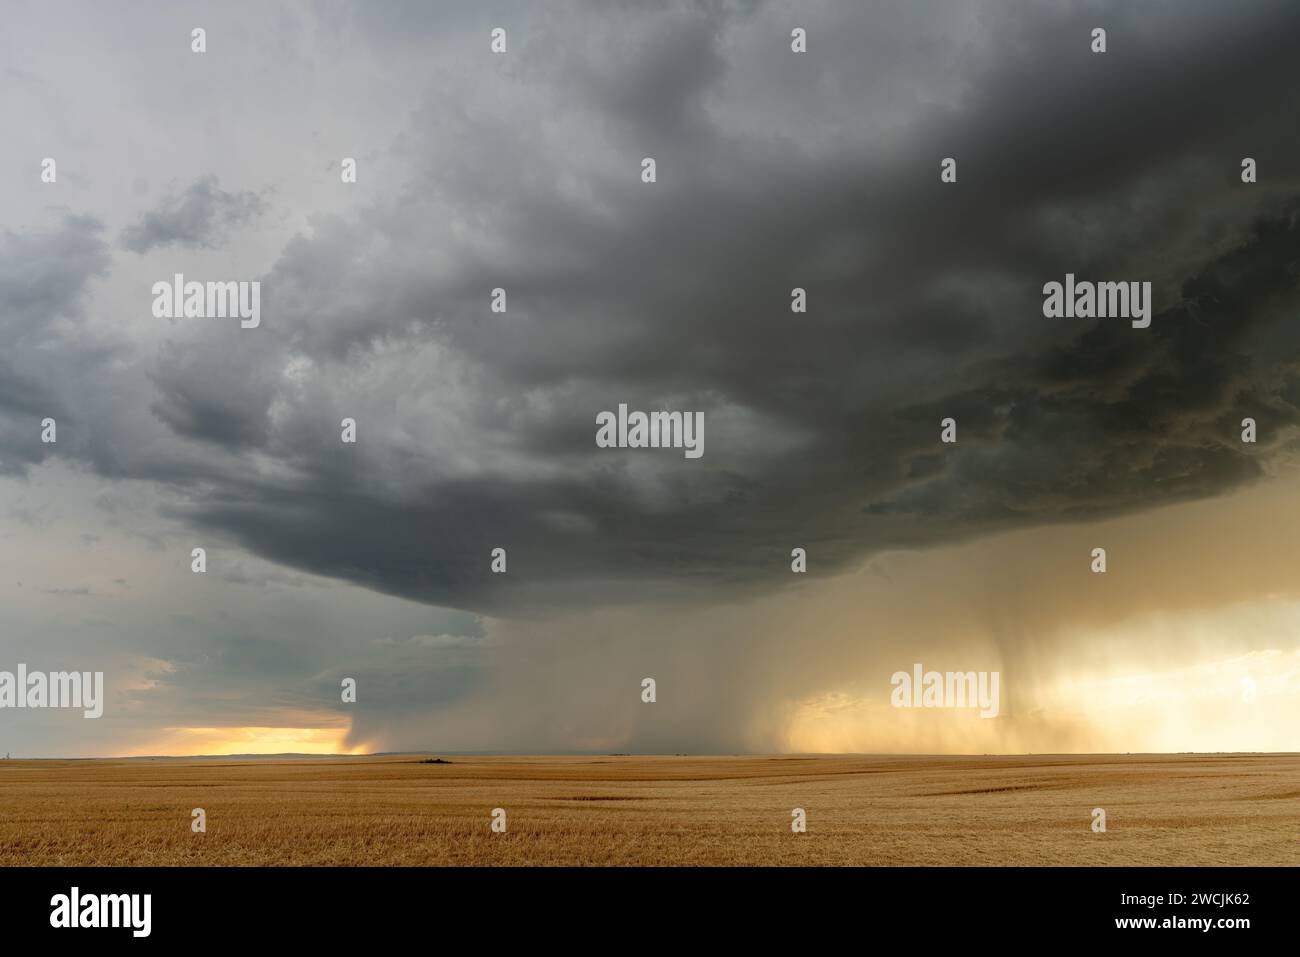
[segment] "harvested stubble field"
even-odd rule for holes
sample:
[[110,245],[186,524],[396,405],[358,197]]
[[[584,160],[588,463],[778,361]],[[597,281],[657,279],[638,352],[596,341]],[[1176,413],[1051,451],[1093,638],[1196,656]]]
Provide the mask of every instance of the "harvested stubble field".
[[[1074,865],[1300,865],[1300,754],[1063,756],[498,757],[452,756],[442,765],[411,755],[338,758],[61,760],[0,760],[0,865]],[[807,810],[808,833],[791,833],[791,809]],[[191,809],[206,809],[207,833],[191,833]],[[491,811],[506,809],[508,832],[491,832]],[[1106,809],[1107,833],[1091,831],[1093,807]]]

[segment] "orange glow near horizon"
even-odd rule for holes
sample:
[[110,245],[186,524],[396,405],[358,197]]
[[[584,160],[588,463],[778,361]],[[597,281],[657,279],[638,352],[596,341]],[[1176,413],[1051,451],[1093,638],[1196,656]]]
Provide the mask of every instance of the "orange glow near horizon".
[[895,708],[889,704],[889,686],[876,689],[874,694],[833,691],[801,702],[791,715],[783,750],[791,752],[967,753],[1147,753],[1263,751],[1292,753],[1300,744],[1294,729],[1300,726],[1300,651],[1269,650],[1168,668],[1101,668],[1064,674],[1002,702],[1003,715],[982,720],[975,710]]
[[192,727],[163,729],[162,735],[145,745],[134,747],[125,757],[249,754],[303,753],[329,755],[366,753],[362,746],[349,747],[345,744],[348,728],[254,727]]

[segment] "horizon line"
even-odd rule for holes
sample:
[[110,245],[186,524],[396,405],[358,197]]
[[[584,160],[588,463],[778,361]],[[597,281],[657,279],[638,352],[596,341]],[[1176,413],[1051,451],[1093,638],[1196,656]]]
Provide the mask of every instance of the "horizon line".
[[418,756],[493,757],[618,757],[741,758],[892,757],[896,758],[917,757],[937,758],[1004,757],[1179,756],[1229,756],[1262,755],[1275,756],[1300,755],[1300,751],[1150,751],[1128,752],[1099,751],[989,752],[703,752],[635,752],[567,751],[532,752],[506,751],[449,751],[415,750],[364,753],[296,752],[256,752],[156,755],[60,756],[4,756],[0,761],[145,761],[158,760],[364,758]]

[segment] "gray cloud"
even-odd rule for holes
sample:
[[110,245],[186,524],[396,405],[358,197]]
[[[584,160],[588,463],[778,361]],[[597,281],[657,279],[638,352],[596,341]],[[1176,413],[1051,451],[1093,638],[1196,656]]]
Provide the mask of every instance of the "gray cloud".
[[[774,37],[753,34],[780,21],[763,8],[671,9],[632,18],[584,10],[584,41],[560,53],[555,32],[528,32],[498,91],[429,99],[402,134],[416,156],[407,179],[347,216],[326,216],[288,243],[263,280],[265,325],[253,333],[211,323],[183,326],[145,363],[152,454],[122,459],[138,442],[102,442],[117,420],[105,413],[90,454],[101,471],[203,487],[175,512],[276,562],[421,601],[506,614],[569,601],[618,600],[646,585],[767,587],[795,540],[819,550],[819,570],[834,571],[884,545],[923,544],[1035,521],[1089,518],[1169,500],[1216,494],[1256,478],[1293,423],[1295,338],[1275,319],[1296,293],[1290,278],[1296,134],[1269,91],[1284,88],[1300,13],[1263,3],[1235,17],[1209,6],[1160,8],[1182,25],[1176,39],[1117,14],[1106,60],[1087,52],[1089,14],[1069,7],[1028,11],[995,29],[990,52],[963,62],[959,91],[933,107],[914,104],[889,143],[820,131],[819,123],[852,106],[858,63],[844,57],[843,36],[860,35],[870,57],[877,13],[841,6],[820,30],[840,54],[798,104],[797,136],[731,128],[726,118],[763,112],[729,76],[790,55]],[[1043,320],[1038,287],[1067,271],[1108,278],[1153,278],[1161,306],[1152,331]],[[202,245],[261,209],[255,193],[227,194],[208,175],[122,233],[128,249]],[[702,460],[594,449],[594,414],[619,404],[704,410],[708,451]],[[1243,452],[1233,423],[1250,411],[1269,435],[1259,451]],[[1264,161],[1267,183],[1245,189],[1236,178],[1238,153]],[[512,555],[509,576],[490,576],[485,556],[499,545]],[[647,188],[636,177],[642,154],[658,158],[661,181]],[[355,450],[338,443],[338,421],[356,417],[362,438]],[[795,284],[809,289],[810,314],[791,316],[787,296]],[[937,445],[938,419],[958,418],[959,446]],[[507,315],[487,312],[487,291],[501,284],[511,297]],[[938,158],[959,157],[959,185],[938,183]]]
[[222,190],[215,176],[207,175],[199,178],[182,193],[167,196],[157,208],[146,213],[138,223],[123,229],[120,240],[123,247],[133,252],[144,253],[153,249],[174,246],[192,249],[211,248],[226,241],[229,230],[247,223],[264,212],[267,204],[256,194],[251,192],[232,193]]
[[[233,452],[256,450],[296,467],[288,483],[230,482],[189,511],[198,526],[225,529],[261,556],[418,600],[508,614],[547,604],[605,599],[651,584],[764,587],[779,576],[792,541],[817,547],[820,570],[833,572],[878,547],[938,542],[1029,522],[1086,519],[1182,498],[1214,495],[1257,478],[1292,426],[1295,337],[1274,320],[1296,298],[1292,275],[1295,124],[1276,122],[1286,106],[1257,89],[1283,89],[1298,14],[1278,4],[1227,19],[1212,7],[1163,9],[1182,24],[1178,38],[1120,19],[1110,29],[1121,45],[1102,62],[1086,49],[1091,14],[1038,9],[1020,17],[996,55],[972,66],[956,103],[918,111],[890,144],[849,140],[838,151],[725,128],[728,69],[748,51],[722,39],[740,13],[711,20],[674,11],[647,18],[644,45],[613,34],[585,60],[546,60],[547,35],[532,37],[506,97],[482,114],[431,102],[408,133],[427,155],[408,188],[291,242],[266,278],[268,327],[255,338],[205,332],[159,372],[159,415],[178,433]],[[1066,273],[1155,280],[1160,311],[1152,331],[1042,319],[1040,284]],[[705,410],[709,449],[702,461],[594,450],[594,413],[620,403]],[[589,93],[552,116],[556,130],[594,129],[581,153],[535,120],[545,82]],[[1239,154],[1270,156],[1267,184],[1244,188],[1237,178]],[[1271,436],[1259,451],[1243,451],[1235,422],[1255,413]],[[363,436],[355,453],[340,451],[336,422],[356,416]],[[842,8],[840,28],[864,37],[875,14]],[[938,446],[938,420],[956,416],[963,440],[952,450]],[[510,549],[511,574],[491,577],[485,556],[497,544]],[[659,158],[660,183],[642,187],[635,174],[642,154]],[[938,158],[959,156],[959,186],[938,183]],[[791,286],[809,288],[810,315],[789,315]],[[509,314],[487,312],[487,291],[507,287]],[[1234,65],[1250,62],[1250,88],[1233,92]],[[842,95],[817,108],[820,116],[852,104]],[[279,371],[296,361],[306,372],[290,382]],[[468,226],[451,239],[444,225],[462,216]],[[586,32],[600,38],[607,21],[595,15]],[[556,185],[580,181],[582,200]]]
[[7,345],[0,357],[0,473],[21,474],[30,464],[42,461],[53,447],[40,441],[42,418],[55,417],[65,447],[85,447],[75,431],[77,423],[86,420],[85,406],[76,399],[84,375],[113,356],[116,349],[85,334],[86,304],[92,281],[108,272],[109,252],[101,237],[102,223],[90,216],[64,215],[54,225],[42,230],[0,232],[0,334]]
[[[254,333],[203,325],[164,345],[148,373],[156,421],[194,446],[136,464],[136,474],[215,484],[181,511],[200,528],[222,529],[263,557],[422,601],[501,612],[620,593],[641,583],[748,586],[776,579],[792,540],[818,548],[822,571],[835,571],[876,547],[932,542],[1030,521],[1088,518],[1168,498],[1215,494],[1261,475],[1261,457],[1240,450],[1232,420],[1253,410],[1274,438],[1293,419],[1291,362],[1296,343],[1271,321],[1269,302],[1289,299],[1286,191],[1300,184],[1280,155],[1296,138],[1267,95],[1230,94],[1235,62],[1252,62],[1252,83],[1275,89],[1290,67],[1291,8],[1263,5],[1237,17],[1178,8],[1186,29],[1177,43],[1122,18],[1111,25],[1120,48],[1102,64],[1081,41],[1091,17],[1067,8],[1025,14],[994,56],[971,62],[957,103],[918,109],[889,144],[848,140],[840,151],[725,127],[733,63],[759,53],[741,46],[752,9],[637,14],[635,33],[620,33],[620,17],[591,14],[587,45],[568,50],[565,31],[531,33],[505,97],[483,114],[432,100],[407,132],[424,154],[409,185],[291,241],[264,279],[266,326]],[[1165,305],[1150,332],[1042,320],[1039,285],[1069,270],[1104,277],[1153,276]],[[709,451],[702,461],[593,449],[594,414],[619,403],[705,410]],[[122,233],[126,247],[207,246],[218,229],[258,212],[256,194],[226,194],[207,176]],[[1243,196],[1234,156],[1216,156],[1225,137],[1272,159],[1267,185]],[[561,129],[592,129],[582,150],[535,121],[547,86],[585,92],[553,118]],[[840,8],[833,44],[858,30],[870,53],[872,13]],[[228,455],[265,455],[288,468],[269,486]],[[338,445],[337,422],[354,415],[364,437],[354,453]],[[507,580],[488,575],[485,555],[500,544],[513,555]],[[957,416],[963,442],[950,451],[937,446],[937,422]],[[486,291],[501,284],[512,298],[506,317],[485,312]],[[660,160],[660,182],[645,188],[635,177],[643,152]],[[937,183],[937,158],[959,156],[959,186]],[[789,315],[791,286],[810,289],[810,315]],[[1252,280],[1225,284],[1216,277],[1244,268]],[[583,183],[581,197],[555,187],[567,177]],[[1189,70],[1215,50],[1218,69]],[[818,112],[853,104],[846,90]],[[448,238],[451,216],[473,225]]]

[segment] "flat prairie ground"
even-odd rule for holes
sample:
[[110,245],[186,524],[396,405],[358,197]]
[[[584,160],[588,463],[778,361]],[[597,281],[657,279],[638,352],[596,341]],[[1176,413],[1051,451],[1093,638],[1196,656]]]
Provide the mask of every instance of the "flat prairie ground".
[[[334,758],[53,760],[0,760],[0,865],[1300,865],[1300,754],[1191,755],[646,757],[642,756],[524,757],[449,756],[443,765],[412,755]],[[193,808],[206,810],[207,833],[191,832]],[[791,832],[793,808],[806,810],[807,833]],[[506,811],[506,833],[491,831],[492,810]],[[1092,810],[1105,809],[1106,833],[1094,833]]]

